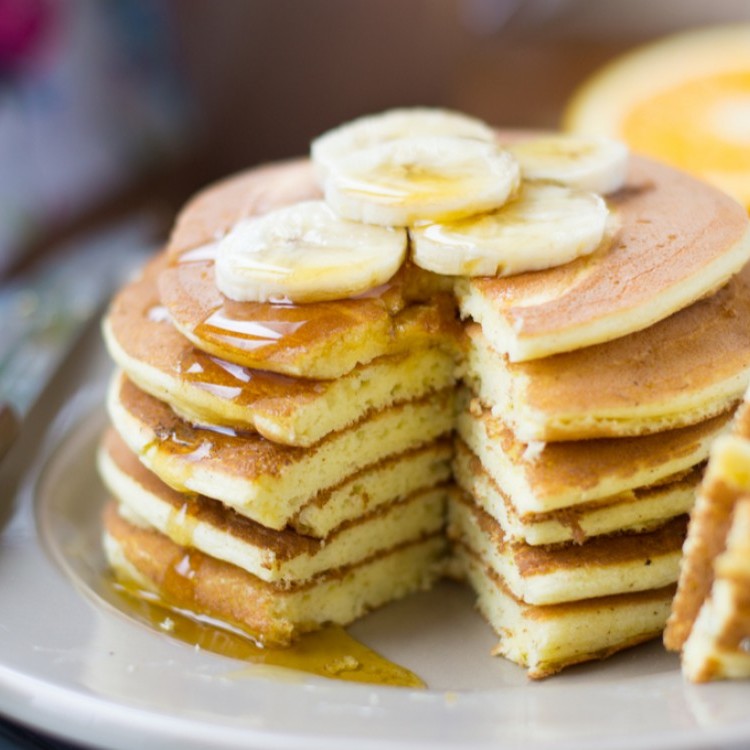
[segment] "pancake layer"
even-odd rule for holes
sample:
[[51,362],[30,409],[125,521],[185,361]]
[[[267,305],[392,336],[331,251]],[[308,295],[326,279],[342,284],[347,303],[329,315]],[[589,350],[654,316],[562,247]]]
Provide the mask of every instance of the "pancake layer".
[[335,486],[356,471],[386,458],[429,443],[450,432],[453,414],[451,390],[386,409],[347,429],[329,436],[310,448],[279,445],[255,434],[239,434],[192,426],[179,418],[163,403],[145,393],[121,375],[113,379],[108,404],[112,423],[125,442],[162,481],[180,491],[198,493],[217,499],[269,528],[280,529],[321,491]]
[[686,518],[680,516],[652,532],[596,538],[581,545],[573,544],[537,547],[509,540],[500,524],[465,493],[459,492],[453,494],[449,507],[449,537],[471,550],[504,584],[515,598],[528,604],[547,605],[659,588],[676,583],[680,553],[685,534]]
[[438,572],[445,545],[441,534],[402,546],[353,566],[329,572],[296,587],[280,587],[263,581],[238,567],[176,544],[155,530],[130,523],[120,516],[114,503],[106,509],[104,545],[108,560],[119,579],[126,583],[157,594],[166,604],[216,618],[240,629],[259,641],[271,645],[285,645],[302,633],[318,628],[327,623],[346,625],[375,607],[431,585]]
[[675,474],[692,468],[707,458],[711,441],[729,424],[731,414],[722,415],[690,427],[639,437],[525,445],[517,440],[509,428],[467,391],[459,397],[459,411],[455,426],[459,436],[480,460],[485,470],[509,498],[519,514],[546,512],[606,498],[615,499],[617,495],[660,482]]
[[[423,324],[431,336],[429,346],[378,358],[366,366],[357,367],[341,378],[327,381],[295,378],[245,367],[199,351],[174,328],[158,296],[156,279],[167,263],[164,256],[159,256],[146,268],[142,277],[126,286],[114,299],[104,324],[104,333],[109,352],[115,361],[142,390],[170,404],[175,411],[193,423],[224,426],[257,431],[272,441],[293,445],[311,445],[330,433],[354,424],[370,412],[452,386],[454,382],[456,328],[452,308],[445,304],[425,305],[421,311]],[[393,349],[404,348],[395,341]]]
[[745,210],[729,197],[680,172],[639,157],[633,157],[626,186],[608,200],[617,225],[609,245],[589,256],[547,271],[504,278],[460,279],[455,286],[462,315],[479,323],[494,348],[514,362],[535,359],[612,340],[648,327],[721,287],[750,260],[750,234]]
[[684,549],[678,588],[664,637],[665,645],[672,650],[681,650],[683,670],[688,678],[694,681],[748,677],[750,672],[750,408],[746,402],[739,411],[732,435],[722,437],[713,444],[705,478],[699,490]]
[[482,466],[479,460],[461,439],[457,437],[454,461],[454,477],[459,486],[467,493],[492,517],[497,520],[509,539],[535,546],[574,542],[581,544],[591,537],[618,532],[638,532],[651,530],[678,516],[689,512],[694,504],[696,488],[702,476],[702,466],[666,479],[661,483],[619,494],[611,499],[607,498],[545,513],[529,513],[520,515],[508,497]]
[[289,585],[306,581],[325,571],[352,565],[398,545],[437,533],[442,529],[447,492],[445,487],[422,489],[402,499],[393,498],[388,504],[339,526],[323,539],[315,539],[301,535],[289,529],[278,531],[270,530],[207,497],[179,493],[163,483],[143,466],[115,434],[109,433],[99,455],[100,472],[110,491],[121,503],[121,515],[144,522],[175,542],[238,566],[262,580],[281,585]]
[[644,330],[604,344],[528,362],[512,363],[493,349],[477,324],[467,326],[469,349],[466,371],[467,381],[485,404],[494,408],[521,441],[551,441],[639,435],[677,428],[709,419],[737,405],[750,382],[750,264],[717,293]]
[[526,668],[529,677],[536,679],[547,677],[580,662],[604,658],[620,650],[657,637],[662,632],[675,587],[546,606],[535,606],[522,603],[509,592],[502,580],[482,565],[481,561],[460,544],[456,549],[457,561],[478,597],[478,607],[500,638],[494,653],[505,657]]

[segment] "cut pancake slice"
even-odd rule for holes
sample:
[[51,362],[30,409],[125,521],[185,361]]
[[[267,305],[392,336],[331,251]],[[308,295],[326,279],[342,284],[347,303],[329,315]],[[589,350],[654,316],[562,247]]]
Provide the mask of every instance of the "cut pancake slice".
[[327,623],[346,625],[369,611],[388,602],[429,586],[436,578],[445,544],[441,534],[396,547],[356,565],[324,573],[303,584],[284,588],[264,581],[237,567],[175,543],[154,529],[133,524],[118,514],[116,503],[111,503],[106,507],[104,546],[108,560],[118,578],[127,585],[155,593],[165,604],[217,619],[239,628],[254,638],[269,645],[286,645],[301,633],[317,629]]
[[[238,302],[225,297],[216,287],[214,273],[216,242],[239,220],[297,201],[300,194],[317,192],[310,162],[305,161],[257,169],[214,186],[183,210],[168,247],[168,265],[158,276],[160,302],[168,309],[172,322],[197,348],[226,360],[253,368],[309,378],[336,378],[377,357],[428,347],[445,338],[434,314],[435,305],[454,305],[448,296],[453,286],[451,279],[424,271],[407,261],[388,283],[355,298],[305,304]],[[237,193],[246,190],[245,200]]]
[[685,547],[678,588],[669,622],[665,634],[665,645],[672,650],[681,650],[689,636],[702,605],[709,596],[714,579],[714,562],[725,550],[735,504],[739,498],[750,492],[750,442],[741,437],[733,435],[720,437],[714,444],[704,480],[698,492]]
[[509,363],[507,357],[496,353],[476,323],[467,327],[469,346],[466,379],[484,403],[492,407],[523,442],[569,440],[640,435],[694,424],[717,415],[738,404],[750,381],[750,264],[719,291],[647,329],[607,343],[530,362]]
[[515,542],[523,542],[530,545],[546,545],[572,541],[580,544],[592,537],[624,531],[637,532],[652,530],[672,518],[689,512],[694,504],[696,488],[702,476],[702,466],[666,479],[662,483],[621,493],[614,498],[588,502],[551,512],[520,515],[494,479],[485,471],[480,461],[459,437],[455,442],[454,475],[459,485],[488,513],[499,521],[506,536]]
[[635,437],[552,443],[524,444],[517,440],[509,428],[465,390],[461,395],[456,426],[460,437],[480,460],[485,470],[504,491],[519,514],[546,512],[603,499],[615,500],[617,495],[660,482],[678,473],[692,468],[707,458],[711,441],[730,424],[731,414],[725,414],[695,425],[657,434]]
[[451,478],[452,442],[448,437],[382,460],[357,472],[335,487],[320,492],[291,519],[289,525],[301,534],[319,538],[324,537],[333,529],[343,523],[359,517],[394,499],[403,499],[414,493],[448,482]]
[[432,391],[450,387],[455,380],[452,330],[455,326],[453,309],[446,305],[424,306],[423,310],[425,327],[434,333],[438,346],[421,347],[399,354],[380,357],[367,365],[357,367],[342,378],[327,381],[296,378],[240,366],[200,351],[173,327],[166,309],[160,304],[155,279],[166,262],[162,255],[147,267],[142,277],[125,287],[113,301],[104,324],[104,333],[109,352],[115,361],[141,389],[166,402],[189,421],[200,424],[221,425],[256,431],[273,441],[294,445],[312,445],[330,432],[342,429],[358,421],[369,412],[420,397]]
[[527,604],[548,605],[660,588],[676,583],[681,549],[684,540],[687,519],[683,516],[668,522],[656,530],[639,534],[617,535],[592,539],[582,545],[572,544],[538,547],[508,540],[500,524],[481,508],[465,493],[458,491],[453,494],[449,507],[449,537],[470,550],[500,579],[515,598]]
[[[159,296],[176,328],[199,349],[225,360],[248,367],[299,377],[318,379],[332,379],[344,375],[357,366],[379,357],[431,346],[440,341],[444,316],[436,314],[436,307],[453,305],[448,295],[440,296],[445,281],[429,283],[413,278],[427,273],[407,263],[389,283],[357,298],[301,305],[247,302],[236,302],[223,296],[215,287],[211,254],[188,254],[159,274]],[[412,304],[407,297],[413,292],[408,287],[420,288],[418,296],[434,301]]]
[[609,205],[617,224],[610,245],[586,257],[551,270],[505,278],[461,279],[455,286],[462,315],[479,322],[492,346],[513,361],[525,361],[609,341],[642,330],[723,286],[750,258],[750,226],[744,209],[724,194],[676,170],[639,157],[633,157],[626,187],[610,197]]
[[722,437],[713,444],[705,478],[699,490],[684,549],[678,588],[664,638],[667,648],[682,652],[683,671],[690,680],[697,681],[750,677],[750,404],[746,393],[745,402],[738,412],[732,435]]
[[709,598],[704,601],[683,649],[682,658],[683,669],[687,677],[693,681],[698,682],[720,679],[750,678],[750,488],[735,503],[725,549],[713,564],[714,579]]
[[238,434],[233,431],[192,426],[175,415],[167,405],[142,391],[120,373],[113,378],[108,401],[109,413],[115,428],[133,452],[163,481],[181,492],[193,492],[217,499],[267,527],[281,529],[319,492],[335,486],[360,469],[413,448],[426,445],[449,433],[453,423],[453,390],[449,389],[416,401],[404,403],[381,411],[347,429],[330,435],[312,447],[304,448],[276,444],[256,434]]
[[493,652],[527,668],[529,677],[537,679],[552,675],[573,664],[606,657],[618,651],[656,637],[662,632],[674,591],[674,586],[634,593],[617,595],[555,605],[537,606],[525,604],[512,595],[503,581],[482,564],[481,560],[462,545],[456,545],[457,564],[478,596],[478,608],[501,639]]
[[113,430],[106,436],[99,454],[100,473],[111,493],[119,500],[122,516],[145,522],[180,545],[196,549],[217,559],[234,564],[264,581],[286,586],[306,581],[328,570],[353,565],[395,546],[438,533],[443,527],[447,494],[446,486],[418,491],[400,501],[394,501],[352,521],[344,523],[323,539],[307,537],[290,530],[272,531],[205,496],[181,494],[166,485],[140,463]]

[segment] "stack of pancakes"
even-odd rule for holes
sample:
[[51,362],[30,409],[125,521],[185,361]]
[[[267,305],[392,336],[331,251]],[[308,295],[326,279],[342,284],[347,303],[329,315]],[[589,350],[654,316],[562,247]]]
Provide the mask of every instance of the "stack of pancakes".
[[455,476],[460,488],[451,503],[449,533],[453,538],[459,570],[477,591],[479,608],[500,636],[497,652],[528,668],[531,677],[544,677],[568,665],[604,655],[661,633],[674,592],[687,517],[711,442],[727,425],[750,375],[750,267],[736,274],[748,256],[747,220],[740,207],[696,182],[655,164],[633,158],[628,183],[608,201],[615,223],[609,244],[590,257],[548,271],[505,279],[470,279],[457,281],[458,304],[467,324],[468,352],[456,426]]
[[665,633],[665,643],[668,648],[682,652],[683,671],[689,679],[698,682],[720,679],[750,678],[750,391],[738,413],[730,435],[720,437],[712,446],[707,470],[698,494],[688,531],[681,568],[678,589]]
[[102,442],[99,468],[116,501],[106,511],[105,551],[117,574],[169,602],[237,626],[268,643],[283,643],[326,622],[348,623],[368,610],[434,582],[450,555],[450,572],[467,578],[478,594],[480,608],[500,637],[498,651],[540,677],[655,636],[663,629],[674,590],[686,521],[711,441],[725,428],[750,379],[750,269],[739,272],[750,255],[746,215],[732,200],[674,171],[634,157],[628,184],[609,200],[613,221],[607,242],[592,255],[557,268],[508,278],[449,279],[420,270],[407,261],[390,282],[356,298],[300,305],[230,301],[217,290],[213,270],[216,244],[239,220],[320,195],[308,161],[259,168],[214,186],[193,200],[181,214],[167,248],[115,300],[104,324],[108,347],[119,367],[108,398],[112,429]]
[[308,305],[238,303],[221,297],[213,282],[214,239],[241,218],[317,194],[308,164],[288,164],[231,180],[199,196],[184,210],[167,249],[115,298],[105,322],[106,344],[120,368],[112,383],[108,403],[112,426],[100,450],[100,470],[117,503],[106,510],[106,552],[117,574],[170,604],[200,612],[241,628],[264,643],[282,644],[327,622],[346,624],[378,605],[432,584],[445,551],[444,524],[451,451],[455,372],[455,317],[445,281],[406,264],[388,284],[356,299]]

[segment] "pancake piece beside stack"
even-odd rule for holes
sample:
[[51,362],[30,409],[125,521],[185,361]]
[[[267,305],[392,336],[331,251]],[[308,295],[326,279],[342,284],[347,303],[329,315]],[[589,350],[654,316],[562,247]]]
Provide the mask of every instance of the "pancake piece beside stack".
[[[432,583],[445,550],[443,531],[449,467],[455,372],[455,314],[443,293],[444,281],[406,265],[388,285],[362,298],[307,305],[243,303],[221,298],[213,283],[211,243],[226,221],[233,223],[256,206],[247,196],[269,208],[304,195],[316,195],[310,166],[293,163],[216,186],[185,209],[170,247],[115,299],[103,327],[110,352],[122,369],[113,379],[108,405],[113,427],[100,449],[100,472],[117,502],[106,512],[106,551],[117,575],[159,595],[167,603],[206,614],[237,626],[265,643],[282,644],[327,622],[346,624],[373,608]],[[198,307],[205,319],[186,337],[175,328]],[[339,357],[341,343],[352,339],[352,349]]]
[[[687,518],[711,443],[724,431],[750,377],[750,269],[738,272],[748,253],[747,219],[732,201],[682,175],[634,157],[626,185],[608,198],[617,228],[609,245],[584,259],[546,271],[503,279],[463,279],[456,282],[460,311],[467,320],[468,350],[464,380],[469,388],[459,397],[455,475],[460,488],[450,503],[449,533],[454,543],[458,571],[477,591],[479,608],[500,637],[496,652],[526,667],[531,678],[548,676],[571,664],[600,657],[661,634],[674,593]],[[723,269],[715,276],[719,290],[701,300],[674,291],[690,285],[680,258],[697,268]]]
[[678,588],[665,635],[666,647],[682,653],[682,667],[687,678],[696,682],[750,677],[750,400],[746,393],[745,402],[739,410],[731,435],[720,438],[713,444],[705,478],[699,490],[685,545]]

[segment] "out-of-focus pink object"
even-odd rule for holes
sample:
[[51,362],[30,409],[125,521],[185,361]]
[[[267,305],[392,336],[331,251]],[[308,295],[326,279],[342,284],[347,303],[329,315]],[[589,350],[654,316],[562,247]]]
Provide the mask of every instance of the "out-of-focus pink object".
[[40,47],[52,21],[53,15],[53,8],[48,0],[0,0],[0,74],[22,68],[33,56]]

